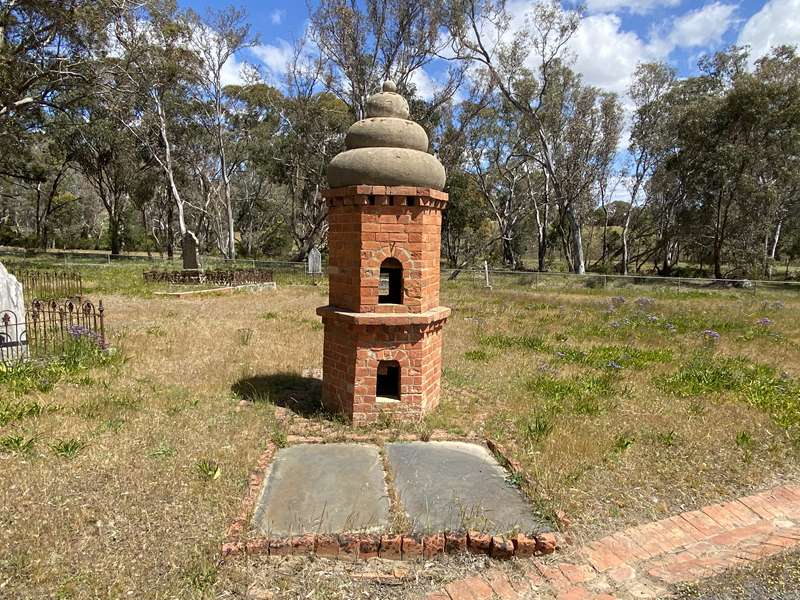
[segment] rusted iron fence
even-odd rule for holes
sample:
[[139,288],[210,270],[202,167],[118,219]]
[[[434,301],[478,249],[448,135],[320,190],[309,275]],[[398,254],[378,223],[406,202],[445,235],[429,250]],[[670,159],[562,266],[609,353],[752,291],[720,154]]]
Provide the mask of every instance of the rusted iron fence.
[[159,270],[144,271],[143,275],[146,282],[151,283],[192,284],[204,284],[220,286],[231,286],[253,284],[270,283],[274,281],[274,275],[272,270],[252,268],[252,269],[208,270],[203,271],[191,270],[165,271]]
[[107,348],[104,321],[104,308],[101,300],[97,306],[89,300],[79,301],[34,300],[21,319],[13,310],[0,311],[0,362],[8,366],[27,360],[49,357],[62,351],[67,343],[73,340],[88,339],[103,349]]
[[80,273],[72,271],[26,270],[12,270],[14,275],[22,285],[25,298],[34,298],[42,300],[80,299],[83,295],[83,285]]

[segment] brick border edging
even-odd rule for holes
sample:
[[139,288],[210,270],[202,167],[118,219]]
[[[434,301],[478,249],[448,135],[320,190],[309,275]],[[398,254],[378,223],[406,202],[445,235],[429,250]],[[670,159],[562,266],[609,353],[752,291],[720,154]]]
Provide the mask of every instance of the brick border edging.
[[[261,536],[245,539],[245,531],[267,475],[269,466],[279,447],[270,441],[249,475],[247,489],[237,516],[228,528],[220,551],[223,559],[242,553],[274,556],[297,555],[314,555],[347,560],[367,559],[377,557],[394,560],[415,560],[421,558],[433,558],[445,554],[458,554],[468,551],[475,554],[484,554],[496,559],[521,558],[551,554],[559,547],[555,534],[549,532],[530,534],[518,533],[512,536],[496,536],[476,531],[445,531],[427,535],[362,533],[332,534],[305,534],[287,537],[271,537]],[[476,443],[477,439],[467,439],[441,434],[422,440],[422,436],[411,434],[387,436],[354,433],[322,436],[288,436],[289,445],[304,443],[327,443],[333,440],[360,443],[384,443],[388,438],[406,441],[442,441],[455,440]],[[491,452],[496,452],[490,440],[485,440]]]
[[560,600],[616,600],[618,594],[622,597],[650,598],[661,597],[667,592],[665,586],[702,579],[732,568],[800,546],[800,485],[787,484],[730,501],[710,505],[616,532],[581,545],[572,559],[552,563],[533,560],[520,580],[513,579],[495,567],[481,574],[452,581],[439,590],[424,595],[425,600],[488,600],[495,595],[506,600],[520,600],[545,585]]
[[365,560],[376,557],[392,560],[416,560],[422,558],[429,559],[448,554],[460,554],[465,552],[487,555],[494,559],[505,560],[513,558],[525,558],[553,553],[558,547],[555,535],[551,533],[528,535],[520,533],[513,536],[495,536],[474,531],[437,533],[428,535],[351,533],[343,534],[306,534],[289,537],[260,537],[245,541],[225,542],[222,547],[222,557],[226,558],[238,554],[258,554],[271,556],[310,555],[353,561],[359,559]]

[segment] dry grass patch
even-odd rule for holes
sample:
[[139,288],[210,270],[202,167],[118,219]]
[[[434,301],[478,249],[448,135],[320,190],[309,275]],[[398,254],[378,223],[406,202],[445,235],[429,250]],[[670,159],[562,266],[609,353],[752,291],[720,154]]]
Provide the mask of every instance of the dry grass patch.
[[[150,298],[152,290],[126,278],[138,276],[132,266],[94,273],[91,289],[104,291],[112,344],[121,351],[117,364],[94,364],[12,393],[19,413],[0,422],[0,532],[0,594],[12,597],[100,597],[183,598],[242,597],[271,590],[280,599],[311,593],[311,598],[407,597],[484,566],[467,557],[417,569],[396,586],[362,577],[371,567],[295,558],[279,562],[247,557],[220,564],[217,556],[228,525],[238,512],[249,472],[269,439],[282,446],[291,434],[346,433],[350,426],[320,411],[318,382],[310,375],[321,367],[323,331],[313,309],[327,301],[325,287],[280,287],[276,292],[172,299]],[[651,293],[653,302],[636,303],[636,294],[621,302],[603,290],[476,290],[459,283],[445,285],[443,302],[455,309],[446,329],[443,399],[440,408],[419,424],[400,424],[387,419],[370,429],[389,435],[444,429],[455,434],[491,436],[523,464],[530,483],[524,489],[544,514],[563,509],[573,521],[575,537],[592,536],[766,486],[797,475],[794,424],[777,422],[772,408],[800,374],[800,302],[792,298],[767,298],[731,291],[702,294]],[[724,385],[696,387],[690,360],[707,355],[711,365],[736,374],[736,365],[765,365],[756,378],[723,377]],[[721,337],[714,343],[702,331],[715,328]]]

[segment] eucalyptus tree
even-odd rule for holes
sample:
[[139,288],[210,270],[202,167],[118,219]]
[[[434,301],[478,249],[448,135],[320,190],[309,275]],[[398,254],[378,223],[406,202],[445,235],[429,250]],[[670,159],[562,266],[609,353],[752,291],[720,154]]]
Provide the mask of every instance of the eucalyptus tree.
[[[367,98],[380,89],[382,80],[393,79],[402,92],[407,94],[416,89],[415,77],[427,77],[421,71],[439,56],[448,46],[448,36],[443,33],[447,15],[446,4],[435,0],[329,0],[318,4],[316,9],[310,11],[310,37],[323,54],[326,71],[325,82],[329,90],[350,108],[356,120],[364,119]],[[435,93],[427,108],[436,108],[452,97],[462,80],[465,65],[452,64],[446,79]],[[415,118],[420,117],[424,120],[424,115],[413,114]]]
[[194,88],[198,95],[198,105],[200,121],[214,148],[215,174],[207,179],[209,186],[218,180],[220,189],[207,190],[216,201],[220,203],[224,212],[224,227],[216,227],[220,250],[226,258],[233,259],[236,255],[235,224],[236,213],[232,191],[232,179],[242,172],[245,155],[246,132],[232,125],[231,118],[238,102],[237,94],[241,86],[229,86],[225,80],[226,72],[238,52],[255,44],[257,40],[251,33],[243,12],[231,7],[222,10],[210,12],[204,19],[190,13],[191,25],[194,31],[190,38],[190,47],[198,59],[197,84]]
[[305,52],[303,46],[298,46],[288,68],[285,82],[286,94],[280,101],[279,126],[276,137],[271,145],[274,180],[286,187],[289,202],[286,207],[285,221],[295,246],[295,258],[302,261],[314,246],[323,243],[327,236],[326,205],[321,193],[326,187],[325,170],[331,158],[344,149],[344,136],[352,120],[347,105],[332,93],[319,89],[325,68],[320,57]]
[[69,148],[72,168],[80,173],[96,195],[107,214],[110,249],[112,254],[118,254],[122,251],[123,227],[131,207],[131,189],[139,174],[148,168],[148,161],[125,128],[121,128],[112,113],[116,108],[104,104],[102,96],[87,99],[64,133],[62,142]]
[[467,162],[467,173],[472,178],[474,186],[480,193],[496,225],[496,234],[491,241],[500,241],[503,262],[511,268],[521,267],[521,257],[518,251],[518,239],[521,232],[521,226],[531,209],[526,188],[526,180],[529,167],[525,157],[524,147],[525,141],[516,122],[516,113],[502,94],[494,92],[486,104],[471,121],[466,129],[465,153]]
[[531,158],[539,164],[545,175],[545,184],[559,207],[562,236],[571,271],[585,273],[581,217],[602,154],[607,154],[614,145],[609,143],[619,136],[619,127],[614,116],[620,114],[615,96],[583,85],[565,64],[567,45],[578,26],[582,13],[563,9],[557,1],[538,2],[526,16],[524,24],[513,20],[503,0],[456,0],[450,4],[449,26],[452,33],[453,51],[457,58],[476,64],[488,74],[490,85],[497,88],[519,114],[521,127],[530,143]]
[[666,99],[676,80],[676,71],[664,63],[645,63],[639,65],[634,73],[628,96],[633,104],[633,119],[628,150],[630,169],[627,180],[630,203],[625,212],[621,235],[622,247],[621,272],[627,276],[630,259],[629,237],[632,217],[640,206],[640,197],[647,198],[645,186],[654,173],[675,148],[674,134],[669,117],[670,107]]
[[109,3],[104,0],[63,0],[56,2],[48,1],[6,0],[0,7],[0,138],[5,146],[9,141],[7,128],[36,119],[37,112],[44,109],[59,110],[67,97],[62,93],[76,86],[81,86],[90,79],[93,53],[105,35],[110,14]]
[[[114,49],[117,54],[110,54],[105,61],[101,91],[106,97],[108,102],[117,105],[117,121],[148,153],[164,174],[171,199],[175,206],[179,230],[182,240],[184,267],[191,268],[198,264],[198,238],[190,223],[188,211],[192,208],[180,186],[181,148],[177,142],[191,120],[189,101],[193,94],[192,88],[198,84],[198,58],[190,48],[192,33],[191,25],[185,14],[177,11],[173,5],[154,2],[141,11],[127,11],[120,13],[114,28]],[[198,213],[195,220],[202,221],[203,215]]]

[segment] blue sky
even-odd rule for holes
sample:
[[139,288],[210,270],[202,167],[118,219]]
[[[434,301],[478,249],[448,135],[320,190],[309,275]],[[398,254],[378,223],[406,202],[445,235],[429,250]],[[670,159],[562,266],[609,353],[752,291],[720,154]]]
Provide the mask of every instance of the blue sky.
[[[735,1],[729,0],[704,1],[692,0],[586,0],[588,12],[571,44],[576,69],[582,73],[586,82],[623,94],[629,85],[631,72],[640,61],[664,60],[675,66],[682,76],[695,73],[698,57],[732,43],[750,44],[754,55],[761,55],[772,45],[779,43],[800,43],[800,0]],[[284,2],[273,0],[239,0],[232,3],[245,9],[253,29],[259,36],[260,44],[237,59],[261,65],[268,75],[278,80],[289,54],[289,44],[302,35],[307,23],[308,13],[305,1]],[[181,4],[202,13],[208,8],[220,8],[231,3],[223,0],[180,0]],[[419,92],[425,96],[436,84],[437,72],[419,74],[417,80]],[[533,4],[528,0],[509,0],[509,10],[520,18]],[[234,79],[240,64],[230,64],[230,76]]]

